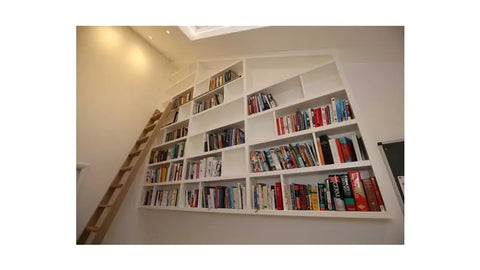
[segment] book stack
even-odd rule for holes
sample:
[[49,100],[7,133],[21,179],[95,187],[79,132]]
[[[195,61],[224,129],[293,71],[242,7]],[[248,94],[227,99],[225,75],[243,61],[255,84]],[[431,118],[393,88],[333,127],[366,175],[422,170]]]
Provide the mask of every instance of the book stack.
[[339,98],[331,97],[331,103],[326,105],[310,109],[311,118],[313,127],[319,127],[331,124],[345,121],[353,119],[352,111],[348,100],[346,100]]
[[205,134],[204,141],[204,152],[206,152],[221,149],[227,147],[241,144],[245,143],[245,137],[244,130],[239,128],[226,128],[223,132],[215,133],[211,133]]
[[276,102],[271,94],[267,94],[259,93],[258,94],[250,96],[248,99],[248,105],[247,109],[248,111],[248,115],[249,115],[267,110],[268,110],[274,107],[278,107]]
[[185,205],[190,208],[196,208],[198,207],[198,203],[199,189],[193,189],[189,190],[185,190]]
[[155,195],[154,204],[156,206],[172,206],[172,207],[177,205],[177,199],[178,189],[175,189],[171,190],[157,190]]
[[144,190],[143,195],[142,205],[147,206],[151,205],[152,201],[153,189],[152,188]]
[[181,96],[176,97],[172,102],[172,109],[179,107],[179,106],[189,102],[193,97],[193,90],[191,90],[186,93],[181,95]]
[[281,186],[281,182],[277,182],[273,185],[268,185],[263,183],[259,183],[252,186],[253,201],[253,205],[254,209],[259,210],[283,210],[283,199]]
[[276,118],[277,132],[278,135],[282,135],[296,132],[308,129],[311,127],[310,122],[310,118],[311,118],[309,109],[305,110],[297,110],[297,112],[293,114],[288,115]]
[[345,174],[330,175],[323,181],[318,182],[317,185],[287,184],[284,185],[284,198],[287,210],[341,211],[386,211],[381,194],[376,181],[376,177],[369,177],[361,180],[360,171],[351,171]]
[[203,208],[217,208],[240,209],[246,209],[246,189],[244,185],[240,185],[238,182],[236,186],[205,186],[203,192]]
[[322,135],[316,138],[316,142],[320,153],[320,163],[323,165],[330,164],[334,164],[358,161],[366,160],[368,159],[362,139],[358,137],[354,134],[346,136],[330,137],[326,135]]
[[188,162],[187,173],[187,179],[197,179],[211,177],[216,177],[221,176],[221,157],[216,157],[212,156],[194,161]]
[[313,145],[310,142],[308,143],[297,144],[293,145],[291,144],[279,146],[261,151],[250,151],[250,160],[253,168],[253,172],[259,172],[279,170],[308,167],[314,166],[318,166],[318,159]]
[[240,77],[240,76],[231,70],[229,70],[224,73],[210,78],[209,86],[209,90],[213,90],[226,84],[227,83]]
[[180,142],[176,144],[175,144],[171,147],[167,149],[159,150],[152,150],[151,153],[149,161],[150,164],[154,163],[168,160],[183,157],[184,154],[185,142]]
[[195,102],[193,109],[193,114],[196,114],[213,107],[223,103],[224,99],[224,94],[222,93],[217,93],[209,98],[203,99],[197,102]]
[[182,137],[187,136],[188,132],[188,128],[186,127],[182,127],[182,128],[175,130],[166,134],[166,137],[165,142],[167,142],[173,140],[178,139]]
[[284,187],[285,193],[284,198],[287,210],[319,210],[318,197],[318,191],[317,187],[309,184],[305,185],[301,184],[285,184]]
[[148,169],[147,171],[146,178],[146,182],[151,183],[158,183],[175,181],[179,181],[182,179],[182,175],[183,163],[176,163],[174,164],[162,166],[156,168]]

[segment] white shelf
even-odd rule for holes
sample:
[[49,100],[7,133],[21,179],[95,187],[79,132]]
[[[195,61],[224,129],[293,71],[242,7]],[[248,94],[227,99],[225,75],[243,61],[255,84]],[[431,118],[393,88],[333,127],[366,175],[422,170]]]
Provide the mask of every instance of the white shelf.
[[237,145],[226,147],[219,149],[201,153],[185,157],[188,159],[194,159],[206,156],[209,156],[224,152],[238,149],[246,147],[245,146],[245,144],[241,144]]
[[279,216],[302,217],[311,217],[334,218],[359,219],[392,219],[391,215],[387,212],[381,212],[367,211],[363,212],[359,211],[327,211],[295,210],[258,210],[238,209],[216,208],[199,208],[177,207],[146,206],[139,206],[140,208],[152,210],[167,210],[176,211],[199,212],[206,213],[229,214],[251,215],[266,216]]
[[193,119],[202,115],[206,113],[214,112],[215,110],[224,106],[226,106],[237,101],[241,99],[243,99],[243,97],[239,97],[239,98],[234,99],[230,101],[221,103],[221,104],[211,107],[208,109],[202,111],[198,113],[192,115],[191,118]]
[[168,182],[151,183],[145,183],[144,185],[145,187],[162,186],[176,185],[180,185],[182,181],[166,181]]
[[336,164],[332,164],[299,168],[288,169],[284,170],[280,170],[261,172],[250,172],[249,175],[251,177],[259,177],[272,176],[285,175],[304,174],[315,172],[335,172],[348,170],[355,169],[366,169],[371,167],[371,162],[367,160],[368,161],[359,161],[351,162]]
[[[223,66],[218,68],[216,71],[208,73],[208,74],[198,79],[197,78],[196,84],[198,84],[205,81],[205,80],[209,80],[211,77],[221,73],[223,71],[225,71],[234,66],[242,62],[243,60],[239,59],[241,60],[236,60],[236,61],[232,63],[232,62],[227,64]],[[240,75],[242,74],[237,74]]]
[[277,80],[271,81],[267,85],[255,88],[250,91],[247,92],[247,95],[251,95],[260,92],[265,89],[275,85],[286,81],[299,76],[301,75],[322,67],[332,63],[334,62],[334,60],[330,60],[328,61],[317,65],[313,65],[312,67],[305,69],[300,70],[282,78]]
[[151,149],[157,149],[164,148],[168,146],[173,145],[177,143],[182,141],[186,141],[187,137],[188,136],[186,136],[173,140],[157,145],[152,146]]
[[164,161],[154,163],[150,164],[148,164],[148,167],[154,167],[165,164],[172,163],[176,162],[181,161],[185,158],[184,157],[180,157],[180,158],[171,159]]
[[168,125],[161,128],[161,130],[165,130],[166,129],[175,127],[180,126],[188,122],[189,120],[189,118],[186,119],[175,123],[173,123]]

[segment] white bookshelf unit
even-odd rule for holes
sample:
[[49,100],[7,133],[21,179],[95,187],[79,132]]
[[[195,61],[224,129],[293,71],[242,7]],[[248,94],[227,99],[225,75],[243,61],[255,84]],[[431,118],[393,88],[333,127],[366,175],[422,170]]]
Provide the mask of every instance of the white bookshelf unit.
[[[181,156],[175,153],[162,160],[148,163],[138,202],[138,208],[164,210],[257,215],[316,217],[321,218],[358,218],[389,219],[389,206],[385,205],[386,211],[289,210],[287,188],[295,184],[316,186],[331,175],[346,174],[350,171],[359,171],[362,179],[375,176],[374,169],[370,161],[355,148],[356,161],[341,162],[335,156],[333,164],[323,165],[319,154],[322,150],[316,139],[323,135],[334,139],[343,137],[354,138],[362,137],[361,127],[355,113],[355,103],[334,51],[323,53],[304,55],[275,55],[199,61],[194,68],[190,67],[176,73],[169,91],[176,91],[173,100],[192,92],[191,98],[168,113],[179,111],[176,122],[163,127],[151,151],[167,151],[174,146],[182,144]],[[302,149],[311,162],[302,167],[255,172],[252,162],[252,152],[297,145]],[[346,119],[315,127],[311,109],[331,104],[333,98],[347,100],[351,112]],[[276,203],[274,198],[268,208],[262,199],[263,206],[254,197],[254,187],[265,185],[273,189],[277,182],[282,195],[282,210],[271,209]],[[307,111],[308,118],[303,120],[303,129],[283,133],[276,118],[294,115],[299,111]],[[271,108],[249,114],[249,100],[261,94],[272,96],[276,104]],[[209,135],[216,138],[224,136],[232,140],[231,145],[210,149],[211,142],[205,145]],[[220,208],[215,208],[215,202],[209,200],[208,194],[216,191],[223,194],[219,199],[225,201],[226,195],[231,199]],[[166,134],[182,128],[187,128],[187,134],[167,141]],[[164,171],[163,180],[147,180],[154,170],[158,170],[161,178],[162,166]],[[381,194],[385,180],[376,178]],[[158,199],[159,193],[168,194],[167,198]],[[206,104],[211,101],[207,107],[199,110],[201,103]],[[243,141],[239,136],[238,128],[243,131]],[[236,74],[228,80],[225,74]],[[217,84],[214,80],[223,76]]]

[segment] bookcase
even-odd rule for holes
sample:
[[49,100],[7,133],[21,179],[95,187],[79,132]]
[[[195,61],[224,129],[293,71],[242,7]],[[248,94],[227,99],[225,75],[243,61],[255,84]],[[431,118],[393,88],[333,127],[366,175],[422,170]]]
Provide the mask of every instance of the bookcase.
[[[333,189],[328,195],[332,200],[336,200],[335,188],[344,183],[335,181],[335,176],[347,177],[350,188],[350,196],[347,187],[341,188],[341,197],[347,205],[347,197],[354,198],[355,186],[351,178],[370,179],[376,175],[362,139],[362,129],[355,113],[355,103],[335,52],[330,51],[314,54],[295,54],[251,56],[233,59],[202,60],[174,74],[169,92],[174,93],[172,110],[168,112],[170,121],[161,131],[152,148],[138,198],[138,207],[145,209],[257,215],[292,216],[327,218],[362,218],[389,219],[388,205],[382,205],[381,211],[349,211],[323,198],[324,204],[331,203],[336,210],[322,210],[319,197],[324,197],[325,185],[332,187],[328,182],[334,180]],[[381,196],[385,179],[374,179],[376,203],[382,204]],[[362,189],[365,204],[370,205],[372,193]]]

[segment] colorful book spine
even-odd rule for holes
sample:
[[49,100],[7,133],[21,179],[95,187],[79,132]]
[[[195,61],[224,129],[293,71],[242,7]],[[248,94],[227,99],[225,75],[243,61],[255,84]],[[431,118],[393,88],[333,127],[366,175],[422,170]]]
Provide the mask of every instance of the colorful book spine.
[[382,211],[386,211],[386,210],[381,193],[380,192],[377,182],[375,177],[374,176],[370,178],[374,189],[375,191],[376,196],[379,206],[381,210]]
[[354,198],[350,182],[347,174],[341,174],[340,176],[339,174],[341,186],[341,190],[343,194],[343,198],[345,203],[345,207],[347,211],[356,211],[355,201]]
[[370,178],[366,178],[368,179],[362,179],[362,182],[364,187],[365,193],[369,207],[369,210],[372,211],[380,211],[380,207],[376,198],[376,196],[374,188]]
[[369,208],[365,193],[364,191],[360,173],[359,171],[349,171],[348,173],[349,179],[351,184],[355,202],[356,210],[357,211],[369,211]]
[[342,197],[341,190],[340,192],[341,186],[340,179],[338,175],[330,175],[329,178],[330,185],[332,188],[331,193],[332,191],[333,201],[335,206],[335,210],[340,211],[344,211],[346,210],[344,201]]

